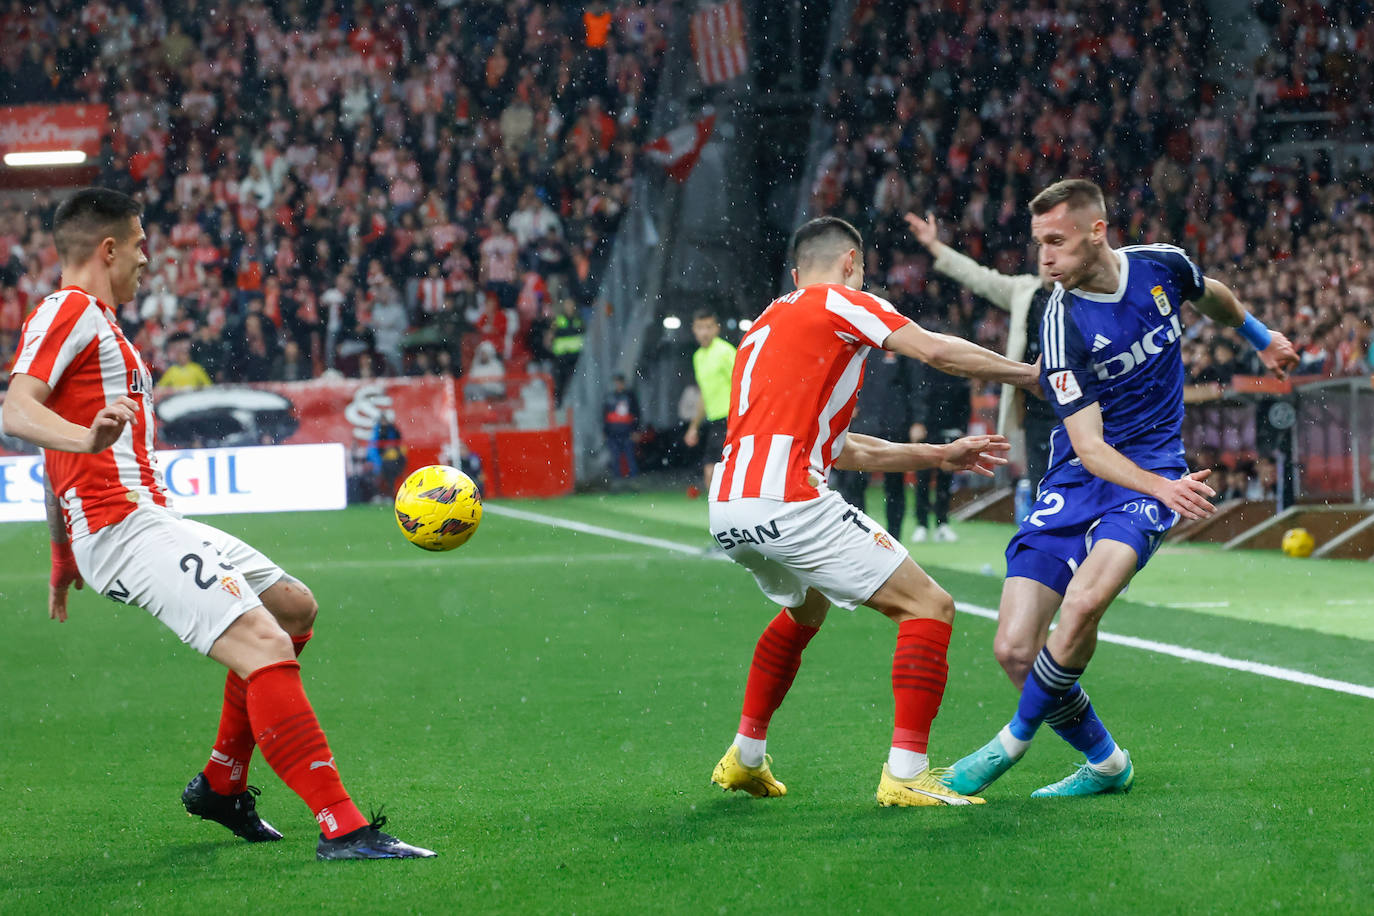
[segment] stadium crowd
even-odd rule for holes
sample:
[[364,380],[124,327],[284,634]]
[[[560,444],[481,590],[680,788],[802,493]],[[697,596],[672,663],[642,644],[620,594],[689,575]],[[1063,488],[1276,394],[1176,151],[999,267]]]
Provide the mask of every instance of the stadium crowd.
[[1366,137],[1373,115],[1371,89],[1374,85],[1374,15],[1368,0],[1328,0],[1306,3],[1285,3],[1280,0],[1258,0],[1254,4],[1255,15],[1268,27],[1272,40],[1257,63],[1250,105],[1260,112],[1305,113],[1318,115],[1312,121],[1333,123],[1338,129],[1353,130],[1352,137]]
[[[656,81],[671,2],[569,5],[520,0],[406,5],[297,1],[240,3],[207,17],[203,3],[9,4],[0,14],[9,41],[0,52],[2,103],[90,101],[109,105],[112,130],[99,156],[99,183],[135,194],[144,204],[151,262],[140,299],[125,306],[120,319],[158,373],[174,362],[168,345],[189,336],[191,357],[216,381],[308,378],[334,368],[347,374],[451,372],[489,341],[504,364],[549,357],[556,305],[566,299],[587,308],[623,208]],[[0,204],[0,344],[11,353],[19,323],[36,299],[57,286],[57,264],[47,227],[55,199],[44,196],[38,205]]]
[[[1037,190],[1062,177],[1090,177],[1106,191],[1118,245],[1168,241],[1186,247],[1207,271],[1234,287],[1258,317],[1289,335],[1304,353],[1304,375],[1370,374],[1374,291],[1368,272],[1374,185],[1363,175],[1338,181],[1329,162],[1286,170],[1261,170],[1253,130],[1257,111],[1243,102],[1238,116],[1222,117],[1215,88],[1201,74],[1211,32],[1205,5],[1175,0],[1083,3],[932,5],[883,2],[868,5],[834,62],[836,78],[827,106],[837,132],[811,190],[813,212],[842,212],[876,241],[870,273],[904,309],[944,322],[990,346],[1006,336],[1005,312],[985,307],[931,273],[931,262],[901,220],[907,210],[935,213],[948,229],[953,247],[1006,273],[1034,272],[1034,252],[1027,247],[1025,204]],[[1191,380],[1228,382],[1232,375],[1259,371],[1252,352],[1231,332],[1195,321],[1186,358]],[[1260,72],[1322,37],[1287,12],[1273,37],[1290,45],[1287,55],[1271,52],[1258,61]],[[1332,29],[1368,60],[1373,30]],[[1344,22],[1355,4],[1333,4],[1327,14]]]
[[[1207,6],[1178,0],[1148,2],[912,4],[882,0],[861,6],[862,11],[832,63],[836,79],[826,104],[836,135],[809,189],[812,213],[842,213],[874,240],[868,274],[905,312],[998,349],[1008,336],[1007,315],[933,272],[931,259],[901,219],[907,210],[936,214],[952,247],[1010,275],[1036,270],[1026,230],[1026,203],[1041,188],[1062,177],[1089,177],[1105,189],[1116,244],[1167,242],[1185,247],[1208,273],[1232,287],[1259,318],[1288,335],[1302,354],[1301,375],[1315,376],[1369,375],[1374,369],[1374,280],[1370,275],[1374,183],[1357,168],[1339,172],[1325,157],[1279,169],[1266,164],[1256,126],[1278,99],[1272,90],[1276,66],[1302,85],[1321,84],[1321,103],[1335,106],[1344,120],[1368,120],[1374,33],[1366,2],[1257,5],[1270,27],[1268,48],[1255,64],[1254,92],[1229,107],[1201,70],[1213,53]],[[1194,319],[1184,351],[1191,401],[1215,399],[1236,375],[1262,373],[1253,350],[1228,329]],[[1246,457],[1223,478],[1226,493],[1274,493],[1264,456]]]
[[[0,16],[11,41],[0,49],[4,103],[85,99],[109,104],[113,129],[100,155],[100,183],[135,193],[145,203],[152,265],[142,294],[120,316],[157,371],[190,359],[216,381],[309,378],[331,369],[351,375],[459,372],[477,357],[489,377],[531,359],[546,361],[564,383],[576,350],[553,339],[562,330],[577,337],[626,200],[675,2],[568,5],[519,0],[411,5],[332,4],[313,0],[244,3],[210,18],[200,4],[9,4]],[[908,209],[937,214],[958,250],[1008,273],[1033,269],[1024,206],[1036,190],[1061,177],[1092,177],[1106,190],[1121,244],[1176,241],[1300,348],[1304,375],[1369,374],[1374,297],[1370,268],[1374,183],[1324,161],[1280,170],[1262,165],[1255,127],[1262,113],[1304,86],[1321,86],[1320,102],[1355,120],[1368,117],[1374,28],[1363,0],[1301,5],[1256,3],[1257,16],[1271,27],[1271,45],[1255,64],[1254,91],[1229,112],[1200,69],[1212,53],[1206,6],[1185,0],[920,3],[874,0],[860,4],[850,33],[832,60],[835,77],[825,108],[836,130],[810,191],[813,212],[846,215],[874,242],[869,276],[906,310],[995,347],[1007,334],[1005,314],[934,278],[929,259],[900,219]],[[0,203],[0,345],[10,353],[23,314],[58,281],[46,198],[39,207]],[[1252,353],[1231,332],[1194,321],[1185,355],[1191,383],[1222,386],[1235,374],[1256,371]]]

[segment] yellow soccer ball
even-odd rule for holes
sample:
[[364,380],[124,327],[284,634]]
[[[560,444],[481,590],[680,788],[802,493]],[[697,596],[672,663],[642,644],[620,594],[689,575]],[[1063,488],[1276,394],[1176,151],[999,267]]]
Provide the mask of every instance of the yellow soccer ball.
[[402,533],[412,544],[430,551],[447,551],[461,546],[471,538],[480,523],[483,513],[481,495],[475,482],[459,469],[443,465],[431,465],[416,470],[406,478],[395,496],[395,516]]
[[1288,556],[1299,558],[1309,557],[1313,552],[1315,545],[1315,540],[1305,528],[1294,528],[1287,531],[1283,536],[1281,544],[1282,551]]

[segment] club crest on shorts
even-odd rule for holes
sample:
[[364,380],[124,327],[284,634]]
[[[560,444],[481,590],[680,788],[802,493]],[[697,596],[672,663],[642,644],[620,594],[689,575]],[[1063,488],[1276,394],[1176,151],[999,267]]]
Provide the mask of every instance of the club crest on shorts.
[[1151,290],[1154,301],[1161,316],[1167,317],[1172,313],[1173,309],[1172,305],[1166,293],[1161,285],[1156,285]]
[[241,590],[236,579],[231,576],[226,575],[221,577],[220,582],[221,588],[237,599],[242,597]]
[[879,531],[875,531],[872,536],[877,545],[889,551],[895,550],[889,537],[886,533]]

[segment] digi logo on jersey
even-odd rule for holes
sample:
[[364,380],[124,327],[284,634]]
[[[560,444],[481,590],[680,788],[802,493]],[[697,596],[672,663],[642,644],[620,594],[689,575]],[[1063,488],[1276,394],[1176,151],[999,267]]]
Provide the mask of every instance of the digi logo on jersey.
[[1168,322],[1153,328],[1126,349],[1094,364],[1093,367],[1099,379],[1105,381],[1125,375],[1146,362],[1149,356],[1163,352],[1164,348],[1178,340],[1182,335],[1182,329],[1177,315],[1173,315]]

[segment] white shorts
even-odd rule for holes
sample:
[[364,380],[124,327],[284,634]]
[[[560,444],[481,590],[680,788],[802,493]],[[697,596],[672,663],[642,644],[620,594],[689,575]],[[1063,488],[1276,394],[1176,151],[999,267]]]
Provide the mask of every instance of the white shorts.
[[180,640],[203,654],[208,654],[215,641],[239,616],[262,604],[258,594],[281,579],[285,573],[261,553],[231,535],[158,506],[142,505],[120,522],[74,540],[72,545],[77,565],[87,585],[115,601],[141,607],[173,630]]
[[864,603],[881,587],[909,555],[905,547],[865,513],[850,505],[833,490],[806,502],[784,502],[757,497],[710,503],[711,534],[731,559],[750,570],[763,594],[783,607],[797,607],[804,601],[809,587],[818,590],[833,604],[850,610]]

